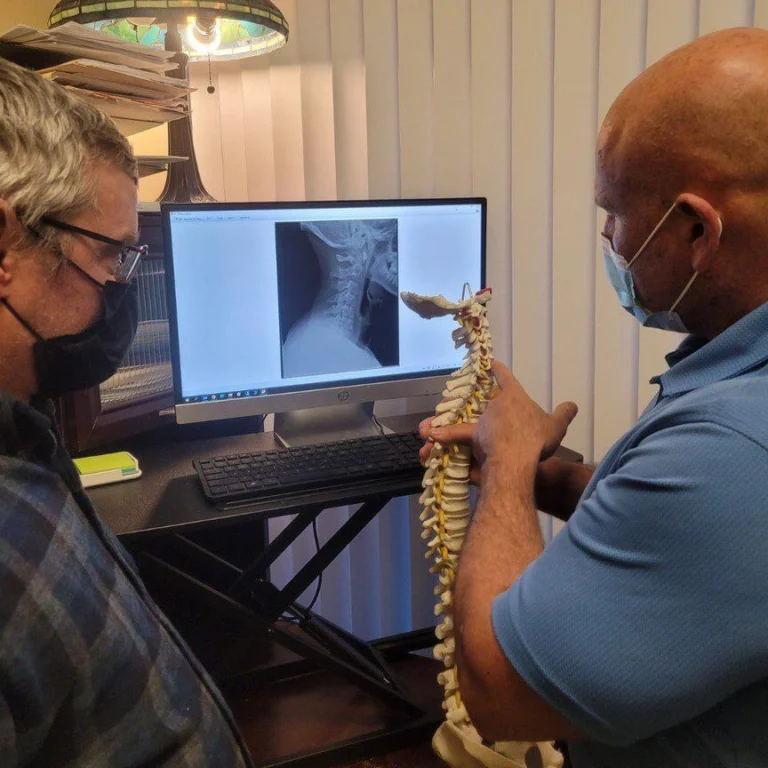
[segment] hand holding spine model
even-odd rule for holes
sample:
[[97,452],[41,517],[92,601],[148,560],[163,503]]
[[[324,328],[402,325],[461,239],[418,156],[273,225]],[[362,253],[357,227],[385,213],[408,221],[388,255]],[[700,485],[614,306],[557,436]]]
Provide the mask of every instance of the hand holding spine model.
[[[435,631],[439,642],[434,649],[435,656],[446,668],[437,677],[444,690],[443,708],[447,717],[433,738],[433,747],[438,755],[453,768],[561,768],[563,757],[550,743],[500,742],[487,747],[471,722],[461,699],[455,662],[455,643],[452,606],[454,581],[460,552],[470,515],[469,478],[472,446],[460,445],[444,446],[436,442],[431,449],[423,482],[422,507],[423,539],[428,540],[426,558],[432,561],[431,571],[438,574],[436,615],[442,617]],[[463,423],[476,423],[484,411],[494,389],[492,346],[487,313],[492,291],[487,288],[456,303],[449,302],[441,295],[428,297],[406,292],[400,294],[407,306],[424,318],[453,315],[459,326],[453,333],[455,343],[468,349],[464,365],[451,375],[432,423],[434,427]]]

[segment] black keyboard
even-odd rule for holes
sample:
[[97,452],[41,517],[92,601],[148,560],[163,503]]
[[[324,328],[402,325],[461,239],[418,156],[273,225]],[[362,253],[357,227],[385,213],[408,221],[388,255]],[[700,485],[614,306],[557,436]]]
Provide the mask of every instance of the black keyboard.
[[321,444],[314,446],[283,448],[257,453],[244,453],[210,458],[193,462],[207,498],[216,503],[258,499],[302,491],[320,490],[330,486],[398,476],[419,476],[423,471],[417,456],[423,442],[416,433],[378,435]]

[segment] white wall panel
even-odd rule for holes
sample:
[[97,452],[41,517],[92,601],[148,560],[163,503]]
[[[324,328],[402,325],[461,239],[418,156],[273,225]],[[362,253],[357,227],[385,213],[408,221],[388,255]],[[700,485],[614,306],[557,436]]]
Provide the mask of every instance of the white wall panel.
[[594,389],[593,377],[594,325],[595,227],[593,195],[594,158],[597,112],[597,81],[599,14],[599,0],[557,0],[555,7],[553,179],[552,405],[571,399],[579,405],[579,415],[569,429],[568,444],[590,460],[593,452],[593,433],[592,424]]
[[754,26],[765,29],[768,29],[768,0],[755,0],[754,15]]
[[399,117],[400,167],[401,193],[403,197],[433,197],[435,192],[433,159],[434,155],[434,130],[433,31],[432,0],[397,0]]
[[473,109],[471,87],[471,57],[470,0],[439,0],[433,4],[434,77],[435,107],[434,136],[434,162],[435,194],[442,197],[465,196],[471,193],[472,177],[472,119]]
[[330,0],[331,57],[333,82],[334,124],[337,194],[338,199],[363,199],[368,197],[368,155],[366,97],[363,13],[362,0]]
[[[219,102],[220,96],[218,90],[212,95],[207,93],[209,78],[207,66],[198,65],[190,67],[190,85],[197,90],[191,94],[192,128],[196,156],[202,181],[209,193],[218,200],[225,200],[222,148],[223,142]],[[211,74],[211,81],[214,87],[218,87],[218,67],[213,67]]]
[[[637,395],[638,325],[635,319],[623,310],[612,287],[605,274],[599,236],[605,222],[605,214],[598,210],[595,276],[595,320],[594,405],[594,458],[599,461],[617,438],[630,427],[637,417]],[[645,57],[646,0],[627,0],[623,2],[604,2],[601,7],[600,20],[598,92],[598,130],[610,106],[626,84],[643,70]]]
[[248,193],[247,200],[258,201],[274,201],[276,194],[275,159],[272,149],[275,140],[273,128],[270,79],[270,63],[268,58],[262,56],[245,60],[242,64],[242,75],[244,102],[244,156],[246,168]]
[[[248,191],[247,154],[243,163],[243,148],[246,142],[244,109],[245,105],[242,72],[242,68],[239,62],[222,62],[218,67],[218,85],[217,92],[221,116],[222,138],[221,147],[225,195],[223,199],[227,201],[243,201],[249,199]],[[211,98],[207,92],[201,98]]]
[[513,0],[512,12],[511,215],[512,285],[512,358],[514,372],[528,392],[543,408],[551,406],[552,355],[552,186],[554,39],[554,0]]
[[[680,342],[677,335],[639,328],[621,308],[604,275],[597,236],[604,219],[593,208],[594,149],[598,126],[616,95],[642,68],[699,34],[747,23],[768,28],[768,0],[277,0],[292,28],[287,47],[265,58],[213,65],[214,96],[207,95],[207,62],[192,66],[193,120],[199,164],[206,185],[218,199],[287,200],[372,197],[378,198],[476,194],[488,197],[488,281],[495,289],[492,317],[497,356],[513,363],[513,370],[534,399],[546,407],[573,398],[582,408],[566,444],[599,459],[656,391],[646,381],[667,366],[662,356]],[[431,579],[426,570],[414,499],[393,501],[328,573],[322,611],[364,635],[388,634],[431,622]],[[271,569],[280,584],[315,551],[310,532]],[[320,521],[320,537],[325,540],[349,513],[341,508]],[[286,520],[269,522],[273,535]]]
[[697,0],[647,0],[646,66],[649,66],[676,48],[697,37],[699,9]]
[[298,22],[300,31],[298,49],[301,65],[301,94],[304,164],[305,191],[307,200],[333,200],[336,196],[336,173],[333,82],[331,65],[330,16],[329,0],[316,0],[311,3],[300,3],[298,7]]
[[399,116],[397,0],[364,0],[363,9],[366,91],[368,171],[368,187],[370,197],[377,199],[396,198],[400,196],[400,137]]
[[471,136],[472,194],[488,198],[487,251],[488,270],[486,282],[495,290],[489,315],[493,330],[494,352],[498,358],[512,364],[512,295],[511,208],[511,78],[512,56],[512,8],[508,0],[471,0]]
[[288,201],[305,199],[305,186],[303,148],[301,73],[299,59],[300,32],[297,16],[297,0],[285,0],[279,5],[290,26],[290,42],[271,56],[270,74],[272,121],[274,137],[274,155],[276,199]]
[[699,0],[699,22],[698,35],[704,35],[717,30],[732,27],[750,26],[753,22],[754,8],[754,0]]

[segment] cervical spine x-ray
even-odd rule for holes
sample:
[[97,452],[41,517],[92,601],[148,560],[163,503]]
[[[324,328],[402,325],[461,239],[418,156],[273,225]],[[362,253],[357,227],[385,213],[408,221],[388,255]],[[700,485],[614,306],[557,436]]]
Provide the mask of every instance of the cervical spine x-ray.
[[289,377],[368,370],[399,364],[398,341],[398,223],[396,219],[366,220],[352,220],[292,222],[276,224],[279,306],[281,329],[283,377]]

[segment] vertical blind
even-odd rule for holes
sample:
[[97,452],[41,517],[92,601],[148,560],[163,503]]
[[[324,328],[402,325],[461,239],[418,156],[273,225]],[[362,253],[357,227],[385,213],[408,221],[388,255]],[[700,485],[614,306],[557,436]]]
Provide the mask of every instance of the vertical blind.
[[[680,341],[676,335],[642,328],[619,307],[598,257],[602,215],[593,204],[594,149],[599,124],[618,92],[638,73],[671,50],[701,34],[732,26],[768,26],[768,0],[277,0],[291,27],[290,44],[271,56],[213,64],[211,75],[216,93],[208,95],[208,63],[192,65],[194,134],[201,173],[210,192],[221,201],[281,201],[481,195],[488,198],[488,283],[494,290],[491,320],[497,357],[509,363],[528,392],[546,409],[567,398],[578,403],[581,410],[569,433],[566,445],[597,461],[634,421],[655,390],[647,381],[665,368],[664,355]],[[394,501],[327,571],[319,604],[322,614],[368,637],[431,624],[433,597],[413,498]],[[315,549],[309,532],[274,569],[275,581],[285,580]],[[321,540],[349,515],[346,507],[321,516]]]

